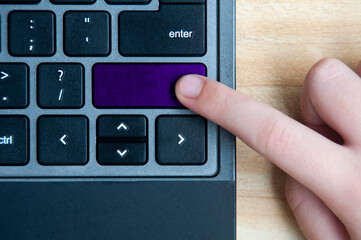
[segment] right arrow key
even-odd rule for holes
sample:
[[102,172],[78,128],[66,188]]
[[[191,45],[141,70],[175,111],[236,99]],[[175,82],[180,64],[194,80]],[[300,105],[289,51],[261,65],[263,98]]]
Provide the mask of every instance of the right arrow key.
[[159,164],[166,165],[200,165],[206,163],[206,121],[204,118],[197,116],[160,116],[156,121],[156,159]]
[[178,134],[179,140],[178,145],[182,145],[185,141],[185,136],[184,138],[182,134]]

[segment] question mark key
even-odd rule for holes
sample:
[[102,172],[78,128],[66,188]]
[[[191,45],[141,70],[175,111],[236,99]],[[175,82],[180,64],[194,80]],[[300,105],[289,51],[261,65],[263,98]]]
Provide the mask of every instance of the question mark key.
[[59,75],[59,79],[60,83],[62,80],[63,82],[64,72],[63,70],[58,70]]
[[81,108],[84,104],[84,68],[81,64],[77,63],[45,63],[39,65],[37,70],[38,74],[37,85],[38,83],[38,105],[42,108]]

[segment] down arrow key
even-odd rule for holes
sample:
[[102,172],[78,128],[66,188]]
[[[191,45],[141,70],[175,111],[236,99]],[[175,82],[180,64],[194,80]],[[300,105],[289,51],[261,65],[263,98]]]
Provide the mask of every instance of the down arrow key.
[[97,160],[99,164],[104,165],[144,165],[147,161],[147,143],[143,142],[97,142]]
[[118,149],[117,152],[120,156],[122,158],[123,158],[128,154],[128,150],[126,149],[123,151],[122,151]]

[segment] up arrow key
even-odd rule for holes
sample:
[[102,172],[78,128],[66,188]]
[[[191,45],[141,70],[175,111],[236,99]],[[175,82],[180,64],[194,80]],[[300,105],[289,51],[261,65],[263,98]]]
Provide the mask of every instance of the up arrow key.
[[122,122],[117,128],[118,131],[123,130],[127,131],[129,128],[126,124]]
[[0,79],[3,80],[9,77],[9,74],[6,73],[2,71],[1,72],[0,71],[1,75]]

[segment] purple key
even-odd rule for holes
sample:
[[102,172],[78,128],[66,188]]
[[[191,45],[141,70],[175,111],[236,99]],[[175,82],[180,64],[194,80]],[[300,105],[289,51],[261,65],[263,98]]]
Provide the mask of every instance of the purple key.
[[175,95],[175,85],[177,81],[181,76],[189,74],[197,74],[206,76],[206,67],[202,64],[96,64],[93,68],[93,103],[95,107],[102,108],[130,108],[134,107],[139,108],[179,108],[183,106],[177,99]]

